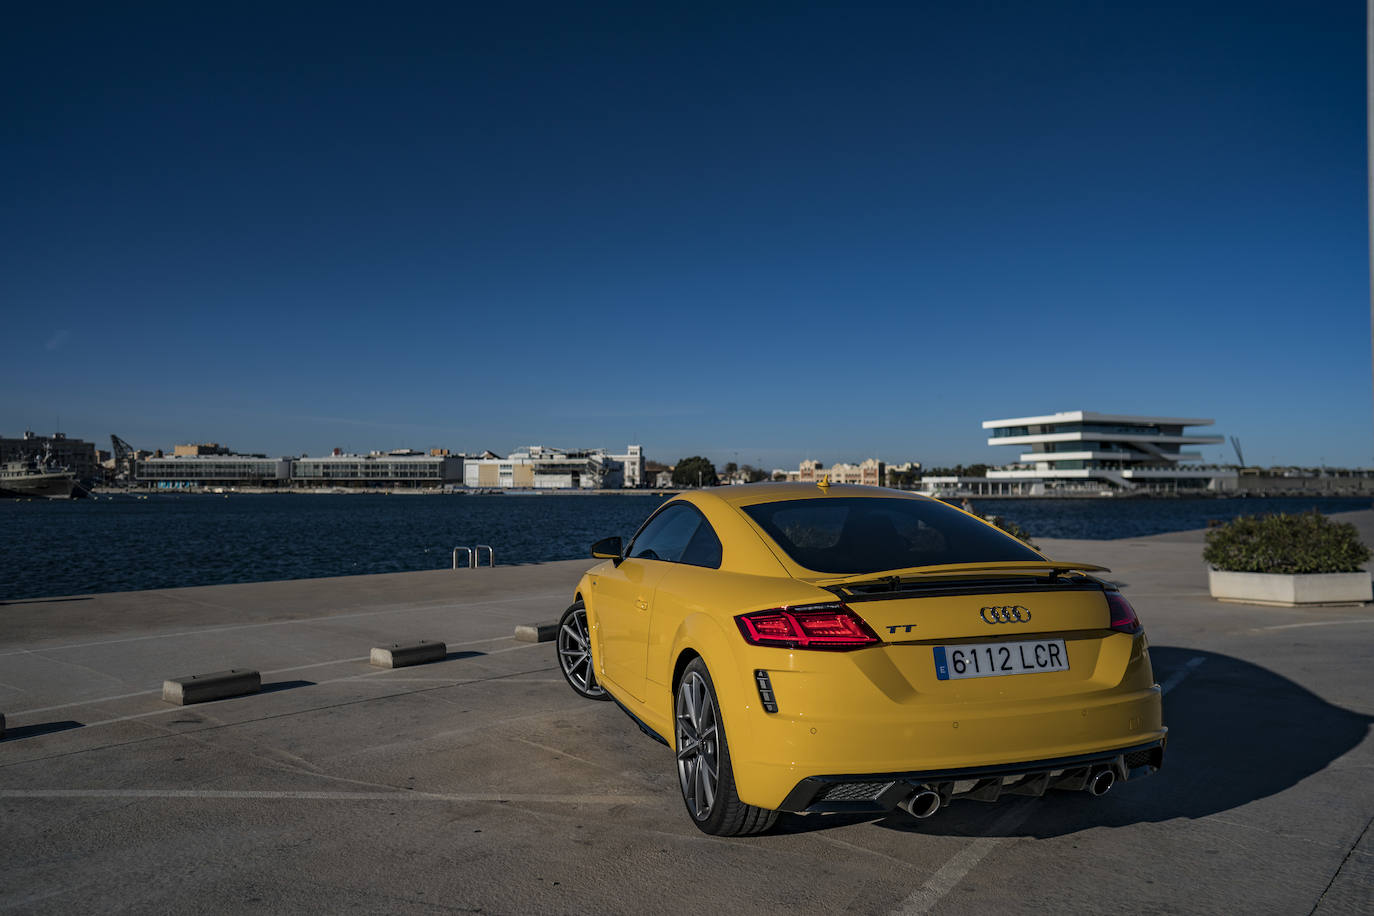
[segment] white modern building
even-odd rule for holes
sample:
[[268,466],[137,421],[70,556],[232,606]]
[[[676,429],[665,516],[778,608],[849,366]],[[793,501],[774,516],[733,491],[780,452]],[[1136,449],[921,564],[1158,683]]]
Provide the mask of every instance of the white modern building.
[[1134,491],[1146,492],[1229,489],[1235,486],[1236,472],[1188,466],[1202,461],[1201,453],[1185,450],[1188,446],[1217,445],[1225,441],[1223,437],[1189,432],[1187,428],[1213,425],[1213,419],[1104,414],[1086,411],[1072,411],[1047,415],[984,421],[981,427],[990,431],[989,446],[1013,446],[1021,450],[1017,461],[1002,468],[987,471],[988,485],[1013,484],[1017,493],[1028,495],[1078,492],[1112,494]]

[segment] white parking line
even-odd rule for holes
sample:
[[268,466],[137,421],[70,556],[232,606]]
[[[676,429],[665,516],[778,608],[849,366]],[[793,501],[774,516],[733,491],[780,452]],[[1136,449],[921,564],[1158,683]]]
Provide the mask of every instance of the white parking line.
[[[44,707],[20,710],[9,713],[10,716],[34,714],[82,706],[94,705],[110,701],[140,696],[161,695],[161,688],[157,689],[86,699]],[[368,655],[331,660],[312,664],[261,671],[261,675],[275,675],[354,662],[368,661]],[[489,643],[510,641],[513,637],[503,636],[457,643],[451,643],[447,646],[450,650],[465,647]],[[383,675],[395,669],[371,670],[362,674],[322,681],[317,683],[330,683],[355,677]],[[538,645],[531,643],[485,653],[488,655]]]
[[180,799],[207,800],[261,800],[431,802],[502,802],[616,804],[656,801],[659,796],[479,793],[458,794],[402,791],[376,792],[220,790],[127,789],[13,789],[0,791],[0,798],[9,799]]
[[1253,629],[1249,632],[1259,632],[1323,626],[1366,624],[1374,623],[1374,617],[1364,619],[1357,619],[1311,622],[1270,626]]
[[[975,840],[952,857],[892,912],[901,916],[915,916],[926,913],[958,885],[961,880],[990,853],[997,847],[1008,840],[1004,837],[982,837]],[[1034,808],[1028,803],[1023,803],[1006,812],[990,826],[990,832],[1001,833],[1016,829],[1029,815]]]
[[[961,882],[965,876],[995,849],[1007,841],[1006,837],[982,837],[975,840],[952,857],[892,912],[904,916],[914,916],[927,913]],[[1033,808],[1029,803],[1023,803],[1007,812],[990,826],[989,833],[1003,833],[1015,830],[1030,814]],[[1162,685],[1161,694],[1167,694],[1178,686],[1195,670],[1207,660],[1204,656],[1198,656],[1191,659]]]
[[1161,695],[1167,694],[1181,683],[1194,670],[1206,661],[1205,657],[1195,657],[1187,662],[1184,667],[1175,672],[1161,687]]
[[59,651],[162,639],[166,639],[262,628],[312,624],[394,614],[423,612],[448,609],[479,608],[484,606],[517,603],[557,597],[566,599],[566,592],[555,592],[500,599],[489,599],[456,603],[439,601],[417,605],[397,605],[370,611],[247,624],[230,625],[89,642],[47,646],[34,650],[22,649],[0,652],[0,657]]

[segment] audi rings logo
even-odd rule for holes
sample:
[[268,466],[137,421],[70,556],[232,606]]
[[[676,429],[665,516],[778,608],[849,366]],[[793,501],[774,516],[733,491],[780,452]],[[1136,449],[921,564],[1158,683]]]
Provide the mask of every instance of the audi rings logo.
[[1032,614],[1028,608],[1019,606],[1002,606],[984,607],[980,609],[980,616],[987,624],[1005,624],[1017,622],[1030,622]]

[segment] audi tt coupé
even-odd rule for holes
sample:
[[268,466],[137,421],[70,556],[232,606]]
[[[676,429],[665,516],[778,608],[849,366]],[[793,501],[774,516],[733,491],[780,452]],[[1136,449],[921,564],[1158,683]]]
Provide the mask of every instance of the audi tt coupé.
[[821,484],[757,484],[688,491],[660,505],[628,542],[609,537],[592,548],[602,561],[582,577],[556,637],[557,659],[570,686],[585,698],[614,700],[647,733],[673,750],[685,807],[697,828],[714,835],[740,835],[766,831],[781,811],[808,814],[902,810],[926,818],[958,798],[993,802],[1006,795],[1042,796],[1051,789],[1106,793],[1116,783],[1152,773],[1161,766],[1167,738],[1144,631],[1131,605],[1096,565],[1052,560],[988,522],[934,499],[898,490]]

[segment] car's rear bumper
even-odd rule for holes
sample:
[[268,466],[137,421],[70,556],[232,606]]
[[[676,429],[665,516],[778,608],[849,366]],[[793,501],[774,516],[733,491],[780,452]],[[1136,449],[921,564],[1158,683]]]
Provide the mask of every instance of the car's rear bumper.
[[[1040,762],[1082,758],[1093,761],[1125,754],[1126,749],[1162,744],[1161,689],[1154,683],[1144,636],[1087,634],[1067,640],[1072,670],[1041,674],[956,681],[937,681],[929,645],[894,646],[854,653],[790,653],[754,648],[739,662],[747,677],[739,677],[726,708],[732,765],[741,800],[756,807],[804,811],[815,799],[796,804],[791,793],[806,780],[846,774],[927,774],[1024,771]],[[756,681],[767,673],[769,698]],[[778,711],[770,712],[763,705],[771,696]]]
[[1050,759],[974,767],[892,773],[846,774],[812,776],[800,780],[779,806],[780,810],[798,813],[878,813],[889,811],[924,786],[936,791],[944,804],[959,798],[995,803],[1003,794],[1041,796],[1051,789],[1086,790],[1094,774],[1109,768],[1118,782],[1151,775],[1162,767],[1166,739],[1094,753]]

